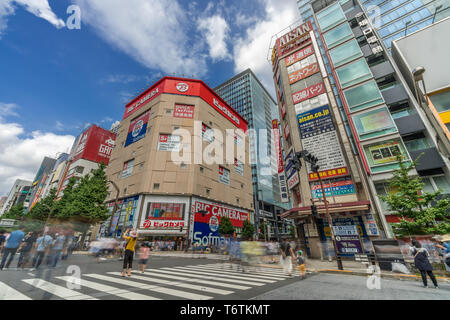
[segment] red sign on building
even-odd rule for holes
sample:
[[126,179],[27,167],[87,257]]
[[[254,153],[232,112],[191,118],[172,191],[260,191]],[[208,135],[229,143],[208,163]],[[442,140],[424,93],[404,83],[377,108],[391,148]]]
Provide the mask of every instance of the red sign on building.
[[296,52],[285,58],[285,61],[286,67],[291,65],[299,61],[300,61],[314,53],[314,49],[312,44],[300,50],[299,50]]
[[[241,228],[243,227],[243,222],[249,218],[248,212],[246,212],[232,208],[225,207],[218,204],[207,203],[198,201],[196,201],[192,207],[193,212],[195,212],[195,222],[209,223],[211,217],[216,216],[220,221],[222,216],[225,216],[229,218],[233,226]],[[207,212],[204,216],[198,211],[204,210]]]
[[194,115],[194,106],[190,105],[182,105],[176,104],[174,110],[174,115],[172,115],[176,118],[186,118],[193,119]]
[[323,82],[321,82],[302,90],[292,94],[293,102],[295,104],[299,103],[305,100],[312,98],[321,94],[325,93],[325,87]]
[[289,83],[292,84],[303,79],[308,77],[320,71],[317,63],[314,63],[293,73],[289,75]]
[[307,42],[311,41],[310,33],[313,29],[311,22],[307,20],[307,22],[298,26],[293,30],[287,33],[281,37],[276,40],[275,46],[278,52],[278,56],[280,57],[286,54],[303,45]]
[[108,165],[112,150],[114,147],[116,138],[116,134],[103,128],[93,125],[88,129],[81,135],[73,154],[73,158],[72,163],[80,159],[84,159],[98,163],[103,162]]

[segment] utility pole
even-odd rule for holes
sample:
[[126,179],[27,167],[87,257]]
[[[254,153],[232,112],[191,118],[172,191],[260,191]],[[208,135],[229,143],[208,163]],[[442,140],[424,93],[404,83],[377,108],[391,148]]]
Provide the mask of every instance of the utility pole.
[[302,166],[301,161],[302,157],[306,162],[310,163],[312,171],[317,174],[322,191],[323,201],[324,201],[327,218],[330,229],[331,236],[334,249],[336,257],[338,269],[343,271],[342,261],[337,249],[336,240],[332,221],[331,216],[329,212],[328,201],[327,201],[322,180],[319,173],[319,164],[317,166],[318,158],[314,156],[305,150],[295,153],[294,165],[299,173]]

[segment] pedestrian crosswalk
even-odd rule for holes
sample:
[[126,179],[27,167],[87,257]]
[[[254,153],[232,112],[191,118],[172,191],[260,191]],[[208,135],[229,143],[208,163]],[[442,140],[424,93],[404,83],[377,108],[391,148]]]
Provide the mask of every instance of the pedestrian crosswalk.
[[233,299],[233,295],[242,292],[248,292],[253,289],[278,283],[292,278],[279,269],[264,267],[245,267],[245,272],[242,271],[240,265],[229,263],[206,263],[208,264],[178,266],[146,269],[144,273],[135,270],[131,277],[122,277],[120,272],[90,273],[82,275],[78,287],[69,284],[73,284],[73,278],[68,276],[59,276],[49,279],[32,278],[28,279],[22,279],[20,285],[13,287],[0,281],[0,300],[26,300],[49,299],[82,300],[120,299],[131,300],[172,300],[177,299],[200,300],[208,300],[220,298]]

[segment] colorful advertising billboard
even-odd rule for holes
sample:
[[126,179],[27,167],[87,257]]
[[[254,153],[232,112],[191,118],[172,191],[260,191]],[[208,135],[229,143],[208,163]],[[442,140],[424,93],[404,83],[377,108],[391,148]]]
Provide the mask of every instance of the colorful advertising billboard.
[[130,126],[128,132],[127,138],[125,143],[125,147],[144,138],[146,134],[147,130],[150,113],[150,111],[147,111],[142,115],[132,121],[131,120]]
[[314,49],[312,44],[302,49],[297,51],[291,55],[285,58],[285,62],[286,66],[287,67],[299,61],[300,61],[314,53]]
[[194,106],[190,105],[186,105],[176,104],[174,108],[174,112],[173,116],[176,118],[182,118],[193,119],[194,117]]
[[385,107],[363,113],[362,114],[354,115],[352,117],[360,139],[361,140],[372,138],[391,133],[397,132],[397,129],[388,109]]
[[108,165],[110,156],[113,149],[115,145],[116,134],[110,131],[104,129],[95,125],[93,125],[83,133],[76,147],[73,155],[72,162],[74,162],[80,159],[84,159],[98,163],[103,162]]
[[293,94],[292,93],[292,97],[294,105],[308,99],[310,99],[321,94],[325,93],[325,86],[323,82],[321,82],[299,91]]
[[283,157],[281,147],[280,134],[279,129],[278,122],[277,118],[272,121],[273,128],[274,142],[275,148],[275,152],[277,156],[278,170],[278,176],[279,180],[280,192],[281,202],[289,202],[286,185],[286,177],[284,171]]
[[[304,150],[308,151],[319,159],[318,164],[320,167],[319,175],[324,178],[327,177],[335,177],[348,175],[345,159],[338,139],[337,132],[332,119],[329,106],[326,105],[297,115],[299,125],[301,141]],[[308,164],[309,179],[314,180],[318,179],[317,174],[311,171],[310,165]]]
[[[224,206],[222,205],[202,200],[202,201],[197,200],[193,203],[192,210],[195,214],[195,221],[204,222],[204,223],[209,222],[211,217],[213,216],[217,218],[219,223],[222,216],[228,217],[234,227],[242,228],[244,221],[249,219],[249,215],[248,211],[242,211],[242,210]],[[204,209],[207,213],[204,217],[198,212]]]
[[275,47],[277,51],[278,56],[280,57],[298,48],[306,43],[311,41],[310,32],[314,30],[311,23],[312,22],[308,21],[298,26],[293,30],[285,34],[276,40]]
[[[347,195],[351,194],[355,194],[355,187],[350,177],[345,177],[341,178],[332,179],[323,183],[326,197],[339,196]],[[322,190],[321,186],[319,182],[311,182],[311,190],[313,198],[323,198]]]
[[404,153],[400,141],[388,141],[364,147],[366,151],[366,155],[368,156],[369,163],[372,165],[381,165],[389,163],[396,162],[396,154],[398,153],[403,155]]
[[289,83],[292,84],[308,77],[320,71],[318,63],[313,63],[291,74],[289,74]]

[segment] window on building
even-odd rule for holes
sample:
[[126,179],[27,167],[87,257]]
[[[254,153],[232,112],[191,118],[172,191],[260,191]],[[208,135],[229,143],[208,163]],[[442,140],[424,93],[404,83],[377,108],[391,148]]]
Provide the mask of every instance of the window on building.
[[322,31],[323,32],[324,32],[332,28],[342,22],[347,20],[341,7],[339,3],[335,3],[335,4],[327,8],[316,15],[317,17],[318,22]]
[[153,186],[154,191],[155,190],[159,190],[160,186],[160,184],[158,183],[154,183]]
[[127,193],[127,188],[124,188],[123,194],[126,195]]
[[432,147],[432,145],[424,134],[423,132],[420,132],[415,134],[402,137],[405,145],[408,151],[417,151],[427,149]]
[[185,169],[187,167],[186,163],[182,162],[180,165],[181,170],[182,169]]
[[450,109],[450,90],[448,91],[437,94],[432,95],[429,97],[433,105],[436,109],[438,112],[442,112],[449,111]]
[[344,91],[344,95],[348,105],[351,112],[364,109],[373,106],[383,103],[384,101],[381,94],[375,81],[371,80],[356,87]]
[[335,67],[338,67],[342,65],[359,57],[364,56],[356,40],[352,40],[341,45],[329,51],[331,59]]
[[207,188],[206,189],[206,195],[209,196],[210,196],[210,192],[211,190]]
[[339,26],[332,30],[323,34],[324,39],[327,46],[330,49],[341,43],[354,37],[354,35],[349,25],[350,24],[345,23],[340,26]]
[[185,204],[181,203],[147,203],[147,209],[145,219],[155,219],[176,220],[183,220],[184,218]]
[[75,172],[81,174],[83,173],[84,169],[85,168],[81,166],[77,166],[75,169]]
[[353,115],[352,117],[359,136],[361,140],[368,139],[387,134],[397,132],[396,126],[386,106],[377,109],[365,112],[357,115]]
[[134,163],[134,159],[133,159],[124,163],[124,164],[122,172],[122,178],[130,177],[133,171]]
[[360,59],[356,61],[337,69],[336,68],[336,72],[340,82],[342,88],[345,88],[351,86],[368,79],[372,77],[372,74],[367,64],[365,59]]

